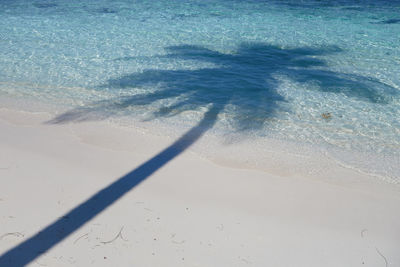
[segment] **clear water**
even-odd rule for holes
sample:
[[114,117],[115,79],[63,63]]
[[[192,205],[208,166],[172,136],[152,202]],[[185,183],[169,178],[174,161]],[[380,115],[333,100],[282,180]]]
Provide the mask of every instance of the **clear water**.
[[2,0],[0,4],[0,97],[17,100],[28,99],[52,105],[56,111],[71,110],[53,121],[57,123],[90,120],[125,118],[165,123],[176,128],[194,126],[211,105],[218,111],[218,122],[211,133],[223,136],[239,134],[244,138],[267,138],[309,144],[326,150],[345,164],[384,176],[394,183],[400,180],[400,1],[269,1],[221,0],[173,1],[169,0],[135,1],[88,0],[82,1],[56,0],[52,1]]

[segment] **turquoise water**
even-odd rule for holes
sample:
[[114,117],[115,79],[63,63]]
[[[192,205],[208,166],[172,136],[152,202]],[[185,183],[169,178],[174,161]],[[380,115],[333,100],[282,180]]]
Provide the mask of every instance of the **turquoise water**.
[[[22,103],[21,99],[31,100],[52,106],[55,112],[69,112],[55,119],[57,123],[124,118],[139,121],[168,124],[173,128],[187,128],[195,125],[206,110],[212,106],[218,110],[218,122],[210,133],[223,136],[238,134],[248,138],[268,138],[308,144],[325,148],[345,163],[388,177],[395,183],[400,180],[400,1],[237,1],[220,0],[198,1],[6,1],[2,0],[0,6],[0,97]],[[352,157],[350,152],[365,155],[365,157]]]

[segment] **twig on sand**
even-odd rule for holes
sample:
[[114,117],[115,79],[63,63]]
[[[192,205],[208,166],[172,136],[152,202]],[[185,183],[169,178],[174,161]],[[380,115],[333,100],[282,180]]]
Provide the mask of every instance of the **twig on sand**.
[[9,232],[11,233],[7,233],[0,236],[0,240],[2,240],[4,237],[9,236],[24,237],[24,234],[23,234],[19,232]]
[[89,233],[87,233],[77,238],[73,243],[74,244],[75,244],[82,238],[86,236],[88,236]]
[[100,243],[104,244],[108,244],[113,242],[119,237],[124,241],[128,241],[128,240],[123,238],[122,233],[122,231],[124,227],[125,226],[121,227],[120,231],[119,232],[112,240],[108,241],[103,241]]
[[385,262],[385,266],[387,267],[388,265],[388,263],[386,257],[375,247],[376,250],[379,255],[383,258]]

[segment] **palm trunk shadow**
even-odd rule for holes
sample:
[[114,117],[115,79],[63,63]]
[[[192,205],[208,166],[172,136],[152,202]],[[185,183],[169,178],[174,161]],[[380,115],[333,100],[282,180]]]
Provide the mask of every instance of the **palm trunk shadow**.
[[201,137],[206,131],[214,126],[219,112],[222,109],[213,105],[204,115],[203,119],[194,127],[182,136],[171,145],[152,158],[135,169],[95,194],[85,201],[31,237],[20,244],[12,248],[0,256],[0,266],[25,266],[60,242],[96,216],[132,189],[165,165],[189,147]]

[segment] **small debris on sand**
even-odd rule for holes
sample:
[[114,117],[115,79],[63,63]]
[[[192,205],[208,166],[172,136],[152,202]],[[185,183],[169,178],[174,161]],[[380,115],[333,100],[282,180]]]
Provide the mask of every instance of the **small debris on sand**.
[[112,240],[108,241],[103,241],[100,243],[104,244],[108,244],[114,242],[115,240],[119,238],[123,240],[124,241],[129,241],[122,236],[122,231],[124,227],[125,226],[121,227],[121,228],[119,232]]
[[387,267],[388,266],[388,262],[385,256],[376,248],[375,248],[377,252],[383,259],[385,263],[385,267]]
[[366,235],[365,234],[368,230],[367,229],[363,229],[361,232],[361,236],[362,238]]
[[332,114],[330,113],[322,113],[321,117],[322,115],[322,119],[323,118],[327,120],[331,119],[332,118]]
[[73,243],[74,244],[75,244],[82,238],[86,237],[87,240],[87,238],[89,234],[90,233],[87,233],[77,238]]
[[24,234],[23,234],[19,232],[14,232],[10,233],[7,233],[0,236],[0,240],[1,240],[5,237],[10,236],[20,237],[24,237]]

